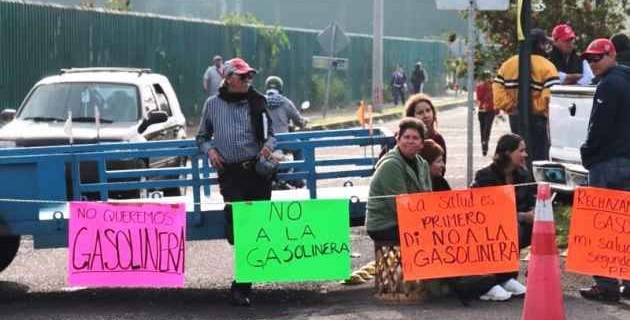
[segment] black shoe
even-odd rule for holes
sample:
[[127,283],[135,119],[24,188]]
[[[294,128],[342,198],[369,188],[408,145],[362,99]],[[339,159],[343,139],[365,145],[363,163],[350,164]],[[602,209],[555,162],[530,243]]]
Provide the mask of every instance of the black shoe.
[[626,299],[630,299],[630,286],[626,285],[622,290],[621,293],[621,297],[625,298]]
[[618,302],[620,299],[620,294],[618,291],[608,290],[603,289],[596,285],[591,286],[593,287],[587,288],[583,288],[579,290],[581,296],[586,299],[590,300],[608,302]]
[[232,305],[239,306],[247,307],[251,305],[251,301],[248,294],[247,294],[240,290],[234,289],[230,291],[230,302]]

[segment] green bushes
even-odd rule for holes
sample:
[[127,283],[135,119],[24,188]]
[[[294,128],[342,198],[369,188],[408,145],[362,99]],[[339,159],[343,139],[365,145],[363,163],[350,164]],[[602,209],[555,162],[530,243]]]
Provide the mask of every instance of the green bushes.
[[[342,106],[347,104],[347,98],[346,77],[333,73],[331,79],[331,83],[329,103],[329,109]],[[311,78],[310,102],[314,109],[322,109],[324,104],[326,84],[326,74],[319,73],[317,74],[313,74]]]

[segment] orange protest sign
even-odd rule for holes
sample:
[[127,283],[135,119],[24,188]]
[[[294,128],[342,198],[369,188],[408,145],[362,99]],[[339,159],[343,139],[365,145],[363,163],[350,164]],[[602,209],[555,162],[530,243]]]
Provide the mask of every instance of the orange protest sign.
[[568,242],[569,248],[566,263],[566,269],[571,272],[625,279],[630,279],[630,192],[588,187],[579,187],[575,189]]
[[498,186],[463,190],[401,195],[396,197],[404,280],[428,279],[468,275],[475,275],[514,271],[518,270],[519,256],[514,186]]

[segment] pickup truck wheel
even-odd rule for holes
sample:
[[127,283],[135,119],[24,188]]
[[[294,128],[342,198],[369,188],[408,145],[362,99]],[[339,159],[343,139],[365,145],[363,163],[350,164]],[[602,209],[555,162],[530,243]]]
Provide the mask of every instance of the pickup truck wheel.
[[8,267],[15,257],[18,251],[20,243],[20,235],[16,236],[10,235],[12,236],[0,236],[0,272],[4,270],[4,269]]

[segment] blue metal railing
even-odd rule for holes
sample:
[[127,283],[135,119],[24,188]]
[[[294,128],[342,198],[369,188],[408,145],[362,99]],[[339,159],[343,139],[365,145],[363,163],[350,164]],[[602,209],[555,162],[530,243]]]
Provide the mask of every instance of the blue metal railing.
[[[205,239],[222,236],[221,222],[224,216],[212,211],[203,212],[201,204],[203,192],[206,196],[210,195],[211,186],[217,184],[216,172],[208,163],[207,155],[201,154],[193,140],[184,140],[130,143],[104,143],[92,145],[85,145],[0,149],[0,176],[5,182],[0,188],[0,214],[0,224],[6,224],[13,234],[40,234],[45,246],[60,246],[64,238],[62,234],[55,234],[57,243],[52,240],[52,233],[63,233],[66,221],[38,221],[38,215],[41,209],[60,205],[7,201],[11,199],[34,200],[47,200],[60,204],[69,199],[69,191],[75,201],[86,195],[96,196],[99,200],[107,200],[111,193],[133,190],[191,187],[194,206],[189,209],[189,239]],[[277,136],[279,149],[302,149],[304,160],[281,162],[280,167],[292,171],[278,174],[279,179],[288,180],[305,179],[310,198],[318,198],[317,182],[326,179],[370,176],[377,159],[375,155],[358,149],[354,156],[333,155],[322,159],[320,152],[325,148],[336,147],[393,145],[394,138],[376,129],[371,137],[367,130],[331,130],[282,134]],[[178,157],[187,159],[186,165],[161,168],[132,166],[152,158],[164,158]],[[358,215],[363,213],[365,202],[351,202],[351,211]],[[87,181],[84,175],[89,173],[91,178]],[[93,172],[85,172],[86,166]],[[116,163],[123,164],[114,169]]]

